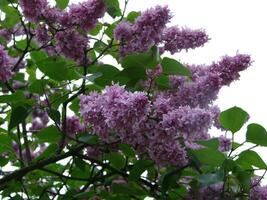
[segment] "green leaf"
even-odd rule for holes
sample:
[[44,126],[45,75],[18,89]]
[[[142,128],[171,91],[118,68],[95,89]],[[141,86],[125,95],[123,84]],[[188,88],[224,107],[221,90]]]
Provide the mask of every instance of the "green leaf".
[[13,148],[12,147],[12,141],[10,137],[8,135],[4,134],[0,134],[0,154],[4,153],[2,152],[8,152],[6,151],[11,150],[11,152]]
[[46,75],[50,78],[56,80],[56,81],[60,81],[67,80],[68,78],[68,69],[64,60],[60,58],[56,57],[49,57],[49,58],[39,61],[36,63],[38,68]]
[[141,15],[141,14],[140,10],[139,12],[134,11],[130,12],[127,16],[127,19],[128,21],[133,23],[134,21],[135,23],[136,18]]
[[6,158],[2,156],[0,156],[0,166],[3,167],[9,162],[9,159]]
[[267,166],[260,156],[254,151],[250,150],[245,150],[247,151],[244,151],[240,154],[238,159],[235,161],[239,164],[242,165],[242,163],[246,164],[246,163],[252,166],[254,166],[260,169],[266,169],[267,167]]
[[177,188],[178,184],[177,185],[177,181],[181,176],[181,171],[176,169],[171,169],[169,170],[162,176],[160,181],[161,189],[165,194],[166,192],[167,191],[172,188]]
[[120,153],[110,152],[112,153],[105,154],[105,159],[107,159],[113,167],[120,169],[124,167],[125,163],[125,159],[123,155],[119,154]]
[[120,194],[124,194],[138,196],[142,196],[147,194],[144,190],[138,187],[131,184],[112,184],[112,191],[115,193]]
[[120,82],[122,84],[126,84],[127,86],[136,84],[137,82],[141,80],[145,80],[147,76],[146,74],[146,70],[144,68],[140,67],[134,67],[136,68],[131,67],[133,68],[127,68],[118,73],[114,79],[116,82]]
[[97,77],[94,79],[94,83],[96,83],[98,85],[103,86],[110,85],[112,82],[114,78],[120,71],[115,67],[111,65],[102,65],[98,67],[96,71],[97,73],[101,73],[101,76]]
[[217,150],[218,150],[219,146],[219,143],[218,138],[212,138],[214,139],[207,140],[197,141],[196,143],[212,149]]
[[191,73],[189,69],[184,66],[179,62],[176,60],[166,57],[162,60],[162,61],[161,65],[163,70],[163,73],[167,75],[176,75],[187,76],[191,76]]
[[104,0],[104,4],[105,3],[107,7],[107,11],[110,16],[114,18],[117,17],[121,16],[122,14],[120,8],[119,1],[117,0]]
[[12,108],[12,110],[10,120],[8,128],[8,130],[10,130],[17,126],[17,125],[21,123],[26,119],[30,112],[30,108],[27,106],[18,106],[14,108]]
[[48,114],[50,118],[58,124],[60,124],[60,118],[61,116],[59,111],[52,108],[53,109],[48,110]]
[[219,121],[223,127],[229,130],[233,133],[235,133],[240,130],[246,121],[247,121],[248,117],[248,113],[242,109],[238,107],[233,107],[227,110],[222,112],[219,117]]
[[89,34],[94,36],[98,35],[101,30],[102,30],[103,26],[103,24],[101,23],[97,23],[97,24],[94,29],[91,30]]
[[267,146],[267,133],[265,129],[265,128],[258,124],[251,124],[247,126],[246,139],[247,142],[249,142],[262,146]]
[[47,80],[41,79],[43,80],[36,80],[31,84],[30,85],[28,89],[29,89],[29,92],[40,94],[43,94],[44,92],[45,87],[47,83]]
[[156,80],[156,85],[157,85],[159,89],[164,89],[162,90],[169,89],[170,87],[170,81],[168,76],[164,75],[159,75],[158,77],[157,75],[155,82]]
[[82,135],[79,139],[79,141],[92,145],[94,145],[99,144],[99,140],[98,136],[94,135],[86,134],[82,134]]
[[0,98],[0,103],[12,103],[26,100],[25,96],[22,91],[18,91],[10,95],[1,95]]
[[61,9],[63,10],[64,9],[68,6],[69,0],[56,0],[56,6]]
[[153,68],[160,63],[160,59],[159,52],[158,48],[154,46],[148,52],[142,53],[132,54],[127,56],[123,58],[121,63],[123,68],[133,68],[142,67],[146,69],[147,68]]
[[6,28],[11,28],[13,27],[20,22],[20,19],[18,11],[14,8],[9,6],[2,6],[1,9],[6,15],[5,19],[0,23]]
[[41,160],[47,158],[52,155],[54,155],[54,154],[58,148],[58,145],[56,144],[52,144],[50,145],[49,145],[41,155],[36,158],[36,160]]
[[46,142],[53,143],[57,143],[62,136],[62,133],[54,126],[52,125],[42,130],[38,133],[36,135],[37,139],[38,137],[39,142]]
[[147,170],[147,169],[153,165],[153,162],[149,160],[138,160],[134,165],[132,169],[130,171],[129,180],[131,180],[135,181],[139,180],[140,177],[143,172]]
[[219,151],[215,150],[211,148],[202,148],[204,149],[194,150],[191,151],[194,156],[203,164],[208,165],[214,167],[221,166],[226,158],[224,154]]
[[119,144],[119,147],[122,151],[124,155],[130,158],[134,158],[136,154],[135,153],[135,152],[131,146],[127,144]]

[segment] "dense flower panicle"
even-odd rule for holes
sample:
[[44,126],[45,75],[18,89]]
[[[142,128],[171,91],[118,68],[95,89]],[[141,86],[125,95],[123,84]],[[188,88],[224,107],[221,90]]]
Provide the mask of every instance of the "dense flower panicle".
[[212,126],[213,120],[213,115],[209,110],[205,109],[195,108],[191,108],[188,106],[184,106],[177,109],[173,110],[168,113],[164,115],[161,123],[162,127],[165,131],[171,135],[175,134],[185,138],[188,139],[194,138],[198,133],[207,132],[210,127]]
[[24,16],[30,21],[34,22],[38,22],[42,16],[43,11],[45,10],[48,5],[48,4],[47,0],[20,0],[20,5],[22,9]]
[[248,68],[251,64],[251,59],[249,55],[241,54],[237,54],[237,55],[233,57],[227,56],[223,57],[221,61],[212,65],[210,68],[210,71],[216,74],[221,78],[222,82],[221,84],[224,85],[228,85],[233,81],[239,79],[240,75],[239,72],[244,70]]
[[58,53],[61,53],[68,58],[72,59],[82,64],[85,58],[85,51],[88,45],[88,39],[87,37],[80,34],[74,30],[70,29],[69,30],[63,31],[58,32],[55,37],[56,39],[56,49]]
[[[120,55],[125,56],[128,54],[136,52],[145,52],[154,45],[159,43],[161,39],[163,31],[169,21],[171,17],[170,12],[167,6],[163,7],[157,6],[146,11],[141,14],[136,20],[134,24],[126,24],[125,22],[121,22],[115,30],[115,37],[120,40]],[[128,37],[121,37],[125,35]]]
[[40,25],[35,31],[35,35],[38,42],[42,45],[46,44],[52,39],[49,34],[48,31],[47,27],[44,25]]
[[261,186],[260,183],[259,178],[256,178],[252,179],[252,180],[249,200],[267,200],[267,186]]
[[160,166],[167,166],[171,165],[172,166],[181,167],[185,166],[188,162],[186,151],[180,146],[181,145],[174,140],[168,141],[165,140],[161,142],[157,140],[155,140],[159,142],[157,143],[151,143],[153,144],[149,146],[149,155],[154,162]]
[[123,42],[123,41],[127,41],[132,38],[133,34],[132,24],[126,21],[123,21],[119,23],[114,31],[114,38],[117,40],[119,40]]
[[49,121],[49,117],[46,111],[42,110],[39,108],[34,108],[32,114],[33,120],[31,124],[31,126],[29,130],[35,132],[40,130],[46,127]]
[[162,41],[164,45],[163,48],[166,51],[168,51],[172,54],[179,52],[184,49],[186,50],[191,49],[193,49],[204,45],[209,39],[207,35],[204,30],[192,30],[187,28],[183,28],[181,29],[177,27],[171,27],[164,30]]
[[71,116],[73,117],[67,117],[66,122],[66,131],[71,137],[74,134],[81,132],[84,132],[85,130],[85,126],[81,124],[79,117],[75,116]]
[[59,9],[60,8],[55,7],[47,6],[43,12],[42,13],[43,16],[47,22],[52,23],[60,23],[62,19],[63,15],[64,12]]
[[5,82],[9,80],[11,78],[12,74],[12,67],[14,62],[13,58],[9,57],[9,56],[2,45],[0,45],[0,81]]
[[102,0],[87,0],[87,1],[77,4],[72,4],[70,7],[69,12],[65,12],[63,15],[62,21],[61,22],[63,26],[67,26],[67,27],[75,25],[81,27],[84,31],[88,31],[94,28],[98,21],[98,18],[100,18],[104,16],[106,10],[106,6]]

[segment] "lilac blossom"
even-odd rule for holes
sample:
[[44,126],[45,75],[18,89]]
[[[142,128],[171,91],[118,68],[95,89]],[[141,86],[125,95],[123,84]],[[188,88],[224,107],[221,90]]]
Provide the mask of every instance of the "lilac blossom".
[[0,29],[0,37],[2,37],[8,42],[10,42],[12,37],[12,32],[10,30],[3,28],[4,29]]
[[47,0],[20,0],[20,5],[22,9],[23,13],[28,20],[33,22],[37,22],[41,19],[42,15],[43,12],[48,5],[48,4]]
[[13,59],[10,57],[9,56],[2,45],[0,45],[0,81],[6,82],[7,81],[11,78],[12,74]]
[[88,41],[87,37],[80,34],[77,31],[70,29],[69,30],[63,31],[58,32],[55,37],[56,39],[56,49],[58,53],[61,53],[68,58],[72,59],[82,64],[85,58],[85,51],[88,45]]
[[85,130],[84,124],[83,126],[80,122],[80,121],[79,117],[75,116],[71,116],[73,117],[67,117],[66,122],[66,131],[68,135],[69,133],[69,136],[73,136],[75,134],[80,132],[84,132]]
[[95,27],[97,23],[99,18],[103,17],[106,10],[106,6],[102,0],[88,0],[86,1],[78,4],[74,4],[70,5],[69,12],[65,12],[63,15],[61,22],[63,26],[65,26],[69,27],[75,25],[81,28],[85,31],[89,31]]
[[219,150],[222,152],[226,152],[230,150],[231,148],[231,140],[222,135],[223,136],[221,136],[217,139],[219,139]]
[[164,30],[162,41],[164,45],[163,48],[166,51],[170,51],[172,55],[173,54],[177,52],[179,52],[184,49],[186,50],[191,49],[193,49],[204,45],[209,39],[207,35],[204,30],[193,30],[186,28],[171,27]]
[[[165,6],[166,7],[157,6],[157,7],[149,9],[142,13],[136,20],[134,24],[124,23],[126,22],[120,22],[123,24],[119,24],[115,30],[115,36],[120,42],[120,52],[121,56],[125,56],[131,53],[138,52],[145,52],[154,45],[158,44],[162,37],[162,33],[166,25],[169,21],[171,17],[169,9]],[[128,37],[122,37],[126,35]]]

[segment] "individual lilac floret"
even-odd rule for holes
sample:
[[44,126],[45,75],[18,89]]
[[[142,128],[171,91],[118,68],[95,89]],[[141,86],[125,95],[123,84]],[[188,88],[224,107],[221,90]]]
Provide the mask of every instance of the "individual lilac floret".
[[222,135],[223,136],[221,136],[217,139],[219,139],[219,149],[221,152],[225,152],[230,151],[231,147],[231,140]]
[[12,74],[12,68],[13,60],[12,58],[8,56],[7,52],[5,51],[3,46],[1,44],[0,46],[0,81],[5,82],[9,80],[11,78]]
[[23,12],[25,16],[28,20],[33,22],[37,22],[41,19],[42,15],[43,12],[48,5],[48,4],[47,0],[20,0],[20,5]]
[[249,55],[243,54],[239,54],[233,57],[227,56],[223,57],[221,61],[217,63],[215,63],[210,67],[210,71],[214,73],[219,75],[222,81],[221,85],[229,85],[232,81],[237,80],[238,80],[240,76],[239,72],[244,70],[248,68],[251,64],[251,58]]
[[68,58],[72,59],[77,62],[82,64],[85,58],[85,51],[87,47],[88,43],[88,41],[87,37],[84,36],[75,31],[70,29],[71,30],[61,31],[56,34],[56,51],[57,49],[58,53],[61,53]]
[[87,0],[87,1],[77,4],[72,4],[70,7],[69,12],[65,12],[62,21],[62,25],[68,26],[72,26],[74,25],[78,26],[84,30],[84,31],[88,31],[94,28],[98,21],[98,18],[100,18],[104,16],[106,10],[106,6],[102,0]]
[[161,39],[163,31],[169,21],[171,17],[170,12],[167,6],[163,7],[157,6],[146,11],[141,14],[136,20],[134,24],[133,24],[131,28],[129,23],[126,28],[126,25],[124,21],[122,25],[120,23],[118,26],[118,30],[115,29],[116,37],[120,38],[120,32],[124,27],[123,32],[132,32],[132,37],[127,33],[128,38],[121,38],[120,43],[120,55],[125,56],[132,53],[139,52],[145,52],[154,45],[159,43]]
[[67,117],[66,124],[66,132],[70,135],[68,136],[72,136],[77,133],[84,132],[85,130],[85,126],[81,124],[79,117],[75,116],[71,116],[73,117]]
[[179,52],[184,49],[186,50],[191,49],[193,49],[204,45],[209,39],[207,35],[204,30],[192,30],[187,28],[183,28],[181,29],[177,27],[171,27],[164,30],[162,41],[164,45],[163,49],[166,51],[170,51],[172,55],[173,54]]
[[121,21],[123,22],[119,23],[114,31],[114,38],[117,40],[119,40],[123,42],[124,41],[126,41],[132,38],[133,35],[132,24],[126,21]]

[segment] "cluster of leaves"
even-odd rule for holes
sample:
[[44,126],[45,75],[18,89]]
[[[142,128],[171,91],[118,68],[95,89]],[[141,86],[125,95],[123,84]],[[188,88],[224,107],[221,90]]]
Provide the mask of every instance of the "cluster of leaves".
[[[113,38],[113,31],[117,23],[125,18],[133,22],[140,12],[131,12],[125,17],[118,0],[105,0],[108,14],[114,19],[114,23],[99,23],[89,34],[96,41],[89,52],[91,61],[90,66],[78,67],[76,63],[61,56],[49,56],[43,51],[31,36],[23,37],[15,37],[8,45],[4,38],[0,37],[1,44],[6,45],[9,55],[18,58],[18,63],[26,59],[26,68],[14,74],[8,82],[1,82],[0,111],[0,155],[0,182],[1,198],[5,199],[98,199],[143,199],[147,197],[152,197],[156,199],[184,199],[188,191],[188,185],[195,193],[201,188],[222,182],[224,186],[223,192],[230,195],[235,194],[238,199],[246,199],[249,195],[252,180],[255,170],[267,170],[266,164],[253,148],[257,146],[267,146],[267,132],[260,124],[248,124],[247,129],[246,141],[241,144],[234,141],[234,136],[246,122],[248,115],[245,111],[237,107],[232,108],[221,113],[220,118],[221,125],[232,133],[232,148],[229,153],[218,152],[219,142],[217,138],[198,142],[206,148],[189,151],[190,163],[182,168],[167,167],[163,168],[155,165],[149,158],[138,156],[131,145],[119,143],[119,151],[112,151],[112,143],[105,143],[95,136],[79,133],[73,138],[68,138],[68,144],[63,150],[62,145],[66,140],[64,129],[67,113],[71,111],[79,116],[79,107],[78,96],[93,91],[100,91],[113,82],[125,85],[128,90],[134,91],[141,90],[139,82],[147,78],[146,70],[155,68],[160,63],[164,72],[156,78],[156,85],[158,89],[165,90],[170,88],[169,75],[180,75],[190,77],[190,71],[178,61],[167,57],[161,58],[159,51],[156,47],[152,47],[148,52],[129,55],[121,59],[118,55],[118,46]],[[24,28],[35,29],[35,24],[26,21],[17,6],[17,0],[0,0],[0,10],[5,16],[0,23],[1,28],[13,28],[18,24]],[[26,126],[32,121],[31,113],[33,109],[41,101],[25,96],[26,91],[29,95],[37,95],[46,99],[49,103],[42,108],[47,111],[50,118],[50,125],[37,133],[29,133]],[[101,159],[94,159],[82,153],[88,147],[98,147],[103,149]],[[100,59],[107,55],[111,56],[121,65],[121,69],[115,66],[104,64],[97,64]],[[33,158],[29,155],[31,150],[38,149],[41,144],[46,144],[47,148],[40,154]],[[58,8],[63,9],[68,6],[68,0],[56,0]],[[23,87],[15,90],[11,85],[17,81],[24,83]],[[253,147],[245,150],[241,150],[245,143],[253,143]],[[19,146],[19,156],[15,151],[13,145],[14,140]],[[26,151],[26,158],[21,154]],[[187,185],[183,182],[189,180]]]

